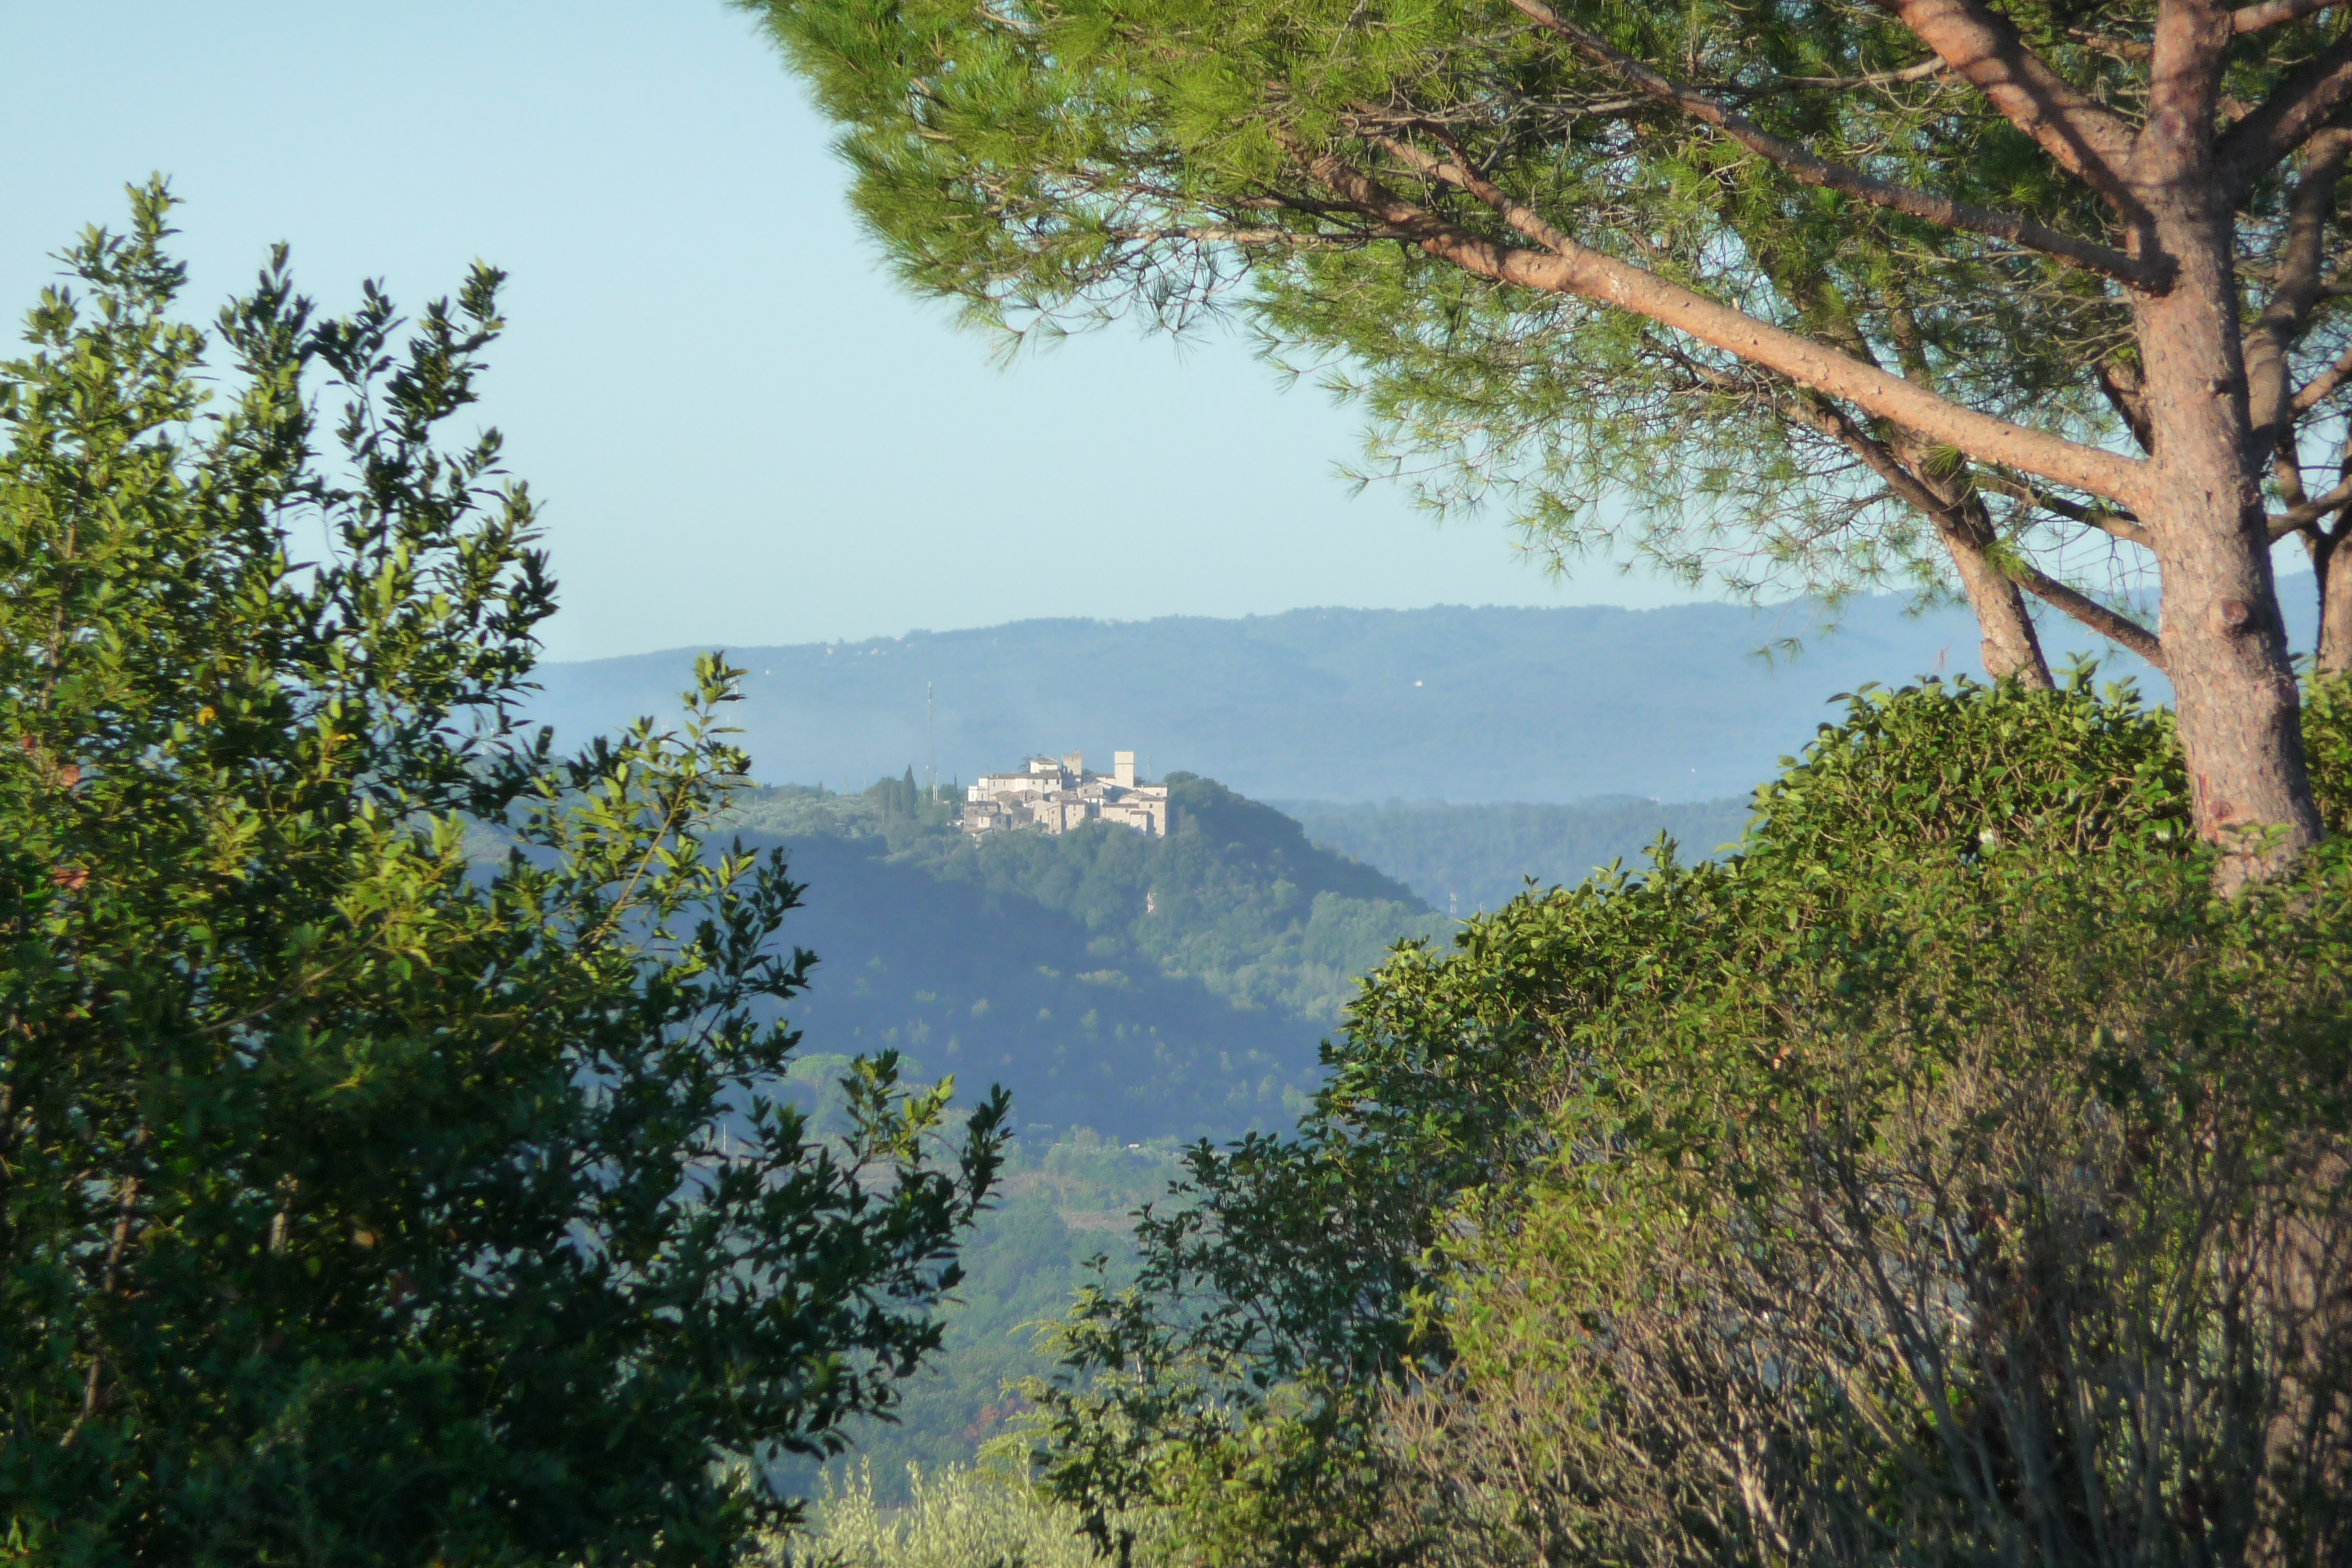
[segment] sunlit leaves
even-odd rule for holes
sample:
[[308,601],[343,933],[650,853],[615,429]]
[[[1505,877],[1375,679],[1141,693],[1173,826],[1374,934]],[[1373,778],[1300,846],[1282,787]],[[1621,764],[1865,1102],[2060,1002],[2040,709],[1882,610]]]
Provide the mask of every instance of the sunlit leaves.
[[778,1016],[813,963],[777,940],[799,891],[781,865],[706,842],[745,765],[719,719],[737,673],[708,657],[675,726],[649,721],[563,759],[515,718],[551,597],[527,491],[502,473],[494,432],[447,445],[500,326],[491,269],[409,324],[373,289],[351,317],[323,318],[293,290],[282,251],[206,336],[175,321],[163,191],[146,189],[124,234],[92,231],[64,258],[82,292],[52,291],[31,318],[30,352],[0,373],[0,1488],[16,1551],[46,1562],[718,1562],[790,1510],[756,1479],[765,1456],[835,1446],[843,1416],[880,1408],[939,1335],[928,1310],[958,1279],[952,1247],[996,1169],[1003,1102],[990,1101],[947,1150],[949,1086],[902,1088],[892,1058],[857,1065],[846,1137],[819,1142],[771,1094],[797,1040]]

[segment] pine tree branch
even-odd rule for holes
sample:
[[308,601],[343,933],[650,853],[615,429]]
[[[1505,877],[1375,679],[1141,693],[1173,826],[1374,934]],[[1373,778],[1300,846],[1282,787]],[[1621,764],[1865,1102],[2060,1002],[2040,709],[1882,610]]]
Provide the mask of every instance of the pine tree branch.
[[2352,105],[2352,37],[2344,38],[2317,57],[2219,139],[2214,151],[2214,171],[2234,201],[2241,199],[2255,182],[2291,155]]
[[2230,18],[2233,34],[2241,36],[2265,30],[2312,16],[2343,4],[2345,0],[2264,0],[2264,3],[2244,5],[2232,12]]
[[1250,246],[1286,246],[1299,248],[1333,248],[1359,244],[1365,237],[1358,234],[1303,231],[1275,227],[1244,227],[1219,225],[1150,226],[1131,228],[1113,226],[1101,231],[1109,237],[1125,243],[1144,244],[1176,242]]
[[2125,542],[2152,548],[2150,538],[2138,519],[2128,510],[2091,507],[2052,494],[2042,489],[2001,475],[1980,472],[1974,479],[1979,487],[2020,500],[2057,516]]
[[2352,132],[2334,128],[2319,134],[2310,144],[2290,201],[2269,300],[2244,337],[2245,368],[2249,389],[2251,441],[2258,451],[2275,446],[2281,427],[2292,410],[2290,348],[2302,335],[2324,294],[2326,242],[2335,211],[2335,193],[2352,152]]
[[2269,538],[2274,542],[2333,512],[2352,504],[2352,478],[2348,478],[2329,491],[2318,498],[2291,507],[2283,512],[2268,517]]
[[2020,586],[2063,614],[2132,652],[2159,672],[2168,674],[2166,654],[2158,637],[2137,622],[2044,574],[2027,562],[1996,557],[2000,569]]
[[2152,54],[2151,46],[2143,40],[2081,26],[2071,26],[2066,30],[2068,37],[2090,48],[2121,61],[2143,65]]
[[[1981,521],[1975,524],[1906,468],[1892,451],[1824,400],[1814,398],[1798,415],[1823,434],[1844,447],[1883,479],[1891,493],[1946,527],[1983,535]],[[2134,652],[2160,672],[2167,668],[2159,640],[2137,623],[1999,550],[1985,551],[1992,564],[2017,584],[2064,614]],[[2089,511],[2023,486],[2013,486],[1988,477],[1979,479],[1988,488],[2025,494],[2042,503],[2054,501],[2078,515]]]
[[1948,63],[1937,57],[1899,69],[1842,77],[1784,77],[1777,79],[1780,84],[1833,89],[1840,89],[1912,84],[1947,73],[1950,68]]
[[1573,296],[1643,316],[1767,370],[1974,456],[2128,505],[2137,503],[2147,469],[2137,460],[1964,407],[1916,384],[1577,243],[1462,164],[1438,159],[1399,139],[1371,139],[1426,177],[1454,186],[1493,208],[1512,228],[1540,249],[1520,248],[1475,234],[1395,195],[1372,176],[1330,152],[1315,153],[1288,142],[1288,150],[1315,177],[1386,226],[1390,234],[1472,274],[1549,293]]
[[1980,0],[1877,0],[1929,48],[1985,95],[1996,110],[2129,220],[2140,217],[2140,205],[2125,184],[2124,172],[2133,153],[2134,132],[2125,120],[2075,88],[2024,44],[2011,23]]
[[[2147,290],[2160,292],[2169,285],[2173,270],[2169,263],[2150,263],[2108,246],[2066,235],[2034,221],[1884,180],[1824,159],[1759,127],[1719,100],[1665,77],[1560,16],[1541,0],[1510,0],[1516,9],[1568,43],[1577,52],[1657,101],[1717,130],[1784,170],[1801,184],[1834,190],[1877,206],[1948,228],[1997,238]],[[1945,68],[1939,59],[1928,66]]]
[[2095,372],[2103,396],[2129,430],[2143,454],[2152,455],[2155,447],[2153,427],[2139,372],[2132,363],[2111,358],[2102,360]]
[[2295,417],[2308,413],[2352,377],[2352,346],[2347,346],[2329,366],[2294,392],[2290,403],[2290,411]]

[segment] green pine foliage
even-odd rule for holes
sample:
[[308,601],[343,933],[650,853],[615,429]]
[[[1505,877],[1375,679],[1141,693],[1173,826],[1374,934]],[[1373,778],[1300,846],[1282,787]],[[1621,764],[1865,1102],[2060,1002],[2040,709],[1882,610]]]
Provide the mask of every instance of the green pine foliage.
[[[551,597],[527,491],[503,476],[496,434],[449,443],[501,325],[488,268],[406,328],[373,288],[352,315],[324,317],[293,289],[281,252],[206,333],[173,315],[184,271],[165,251],[169,199],[159,184],[135,193],[128,230],[86,232],[28,319],[26,353],[0,367],[0,1556],[42,1563],[722,1563],[794,1512],[759,1476],[772,1456],[831,1448],[845,1418],[882,1408],[940,1336],[930,1310],[960,1278],[953,1251],[1000,1163],[1002,1099],[982,1105],[946,1149],[948,1086],[910,1094],[888,1058],[847,1065],[842,1137],[820,1141],[762,1089],[789,1070],[797,1037],[772,1014],[805,986],[809,962],[775,941],[801,893],[782,865],[710,838],[743,763],[718,721],[733,673],[706,659],[685,712],[559,758],[512,727]],[[513,852],[478,866],[467,840],[493,827]]]
[[[1206,0],[1087,0],[977,11],[940,0],[737,0],[759,17],[840,135],[860,214],[908,284],[995,330],[1037,338],[1123,315],[1176,330],[1235,309],[1286,369],[1320,375],[1368,415],[1370,474],[1396,474],[1439,509],[1504,508],[1553,559],[1616,547],[1749,591],[1946,582],[1948,569],[1929,519],[1886,489],[1832,426],[1846,411],[1749,363],[1623,310],[1483,275],[1422,245],[1440,224],[1501,258],[1553,255],[1542,232],[1904,376],[1970,408],[2085,435],[2121,432],[2093,373],[2130,334],[2120,294],[2047,257],[1822,188],[1635,80],[1644,71],[1728,106],[1764,135],[1881,180],[2088,236],[2113,237],[2105,207],[1955,72],[1913,70],[1927,51],[1886,8],[1580,0],[1542,7],[1572,38],[1513,4],[1213,4]],[[2148,6],[2126,6],[2097,30],[2041,0],[2005,12],[2077,91],[2138,102]],[[2228,92],[2257,104],[2332,37],[2309,22],[2240,51]],[[1969,495],[2019,554],[2069,536],[2073,525],[1991,483]],[[1966,461],[1911,455],[1916,473],[1966,480]],[[2342,319],[2331,316],[2305,352],[2324,364]],[[2249,244],[2277,247],[2283,226],[2248,216]]]

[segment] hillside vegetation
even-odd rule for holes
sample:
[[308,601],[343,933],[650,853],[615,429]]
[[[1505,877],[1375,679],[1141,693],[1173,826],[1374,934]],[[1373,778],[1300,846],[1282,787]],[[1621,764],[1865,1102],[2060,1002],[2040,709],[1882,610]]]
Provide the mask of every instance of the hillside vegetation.
[[[2125,684],[2048,692],[1962,683],[1867,694],[1759,795],[1741,852],[1721,862],[1657,861],[1477,917],[1445,952],[1403,952],[1368,980],[1297,1132],[1190,1152],[1181,1193],[1139,1224],[1136,1289],[1084,1296],[1055,1335],[1055,1373],[1030,1385],[1035,1475],[1101,1544],[1153,1563],[1531,1568],[1559,1563],[2021,1564],[2342,1562],[2352,1546],[2352,1323],[2336,1305],[2352,1295],[2352,992],[2345,968],[2352,869],[2341,837],[2309,853],[2278,886],[2213,897],[2217,850],[2196,840],[2173,720]],[[2305,708],[2306,751],[2331,823],[2352,799],[2352,690],[2315,682]]]
[[955,1075],[967,1096],[999,1082],[1013,1090],[1021,1123],[1036,1138],[1083,1124],[1118,1140],[1226,1135],[1288,1122],[1316,1085],[1318,1044],[1336,1025],[1355,984],[1398,941],[1437,936],[1447,924],[1405,885],[1309,840],[1297,822],[1202,777],[1171,776],[1171,831],[1164,839],[1098,826],[1057,837],[1023,832],[971,838],[954,826],[956,803],[919,790],[909,775],[850,796],[803,785],[744,791],[732,817],[747,845],[780,847],[807,894],[791,939],[820,954],[812,986],[791,1008],[792,1021],[835,1052],[901,1049],[922,1076]]
[[1039,1326],[1058,1320],[1082,1288],[1099,1279],[1122,1287],[1134,1279],[1133,1212],[1165,1197],[1181,1171],[1181,1144],[1171,1138],[1129,1145],[1078,1129],[1045,1139],[1022,1139],[1013,1147],[991,1207],[981,1215],[961,1247],[965,1278],[937,1318],[942,1331],[939,1351],[907,1380],[890,1419],[846,1423],[855,1453],[824,1468],[810,1458],[778,1467],[778,1477],[793,1495],[818,1496],[828,1485],[856,1487],[887,1506],[908,1500],[909,1464],[932,1471],[976,1462],[982,1446],[1016,1430],[1029,1405],[1017,1388],[1048,1369],[1035,1344]]
[[1683,858],[1704,858],[1727,852],[1743,832],[1751,809],[1746,797],[1669,805],[1631,796],[1606,796],[1572,804],[1403,802],[1370,804],[1306,801],[1275,803],[1317,842],[1385,868],[1440,910],[1463,915],[1495,910],[1528,890],[1529,879],[1539,888],[1576,885],[1596,869],[1619,862],[1633,865],[1663,835],[1674,840]]

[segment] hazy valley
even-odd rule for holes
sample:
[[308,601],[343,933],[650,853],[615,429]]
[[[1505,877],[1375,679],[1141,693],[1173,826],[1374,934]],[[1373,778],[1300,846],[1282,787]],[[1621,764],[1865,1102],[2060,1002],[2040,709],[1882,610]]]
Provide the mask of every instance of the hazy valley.
[[[805,892],[786,935],[819,956],[814,985],[788,1011],[806,1037],[788,1092],[831,1126],[831,1085],[857,1053],[898,1050],[919,1079],[953,1076],[966,1102],[1002,1083],[1023,1132],[1003,1200],[974,1237],[942,1359],[917,1380],[901,1424],[860,1430],[881,1497],[899,1496],[904,1462],[966,1460],[1018,1407],[1002,1386],[1035,1370],[1027,1325],[1055,1315],[1098,1252],[1119,1268],[1131,1208],[1164,1196],[1184,1143],[1287,1128],[1319,1081],[1318,1050],[1341,1028],[1355,984],[1400,941],[1446,944],[1458,921],[1536,888],[1574,883],[1615,860],[1637,865],[1664,835],[1685,860],[1727,853],[1748,824],[1748,790],[1837,711],[1836,692],[1976,666],[1964,617],[1870,598],[1849,606],[1838,630],[1717,605],[1661,611],[1316,611],[1243,621],[1046,622],[857,644],[744,649],[745,699],[730,712],[766,780],[740,797],[729,826],[749,847],[781,849]],[[1167,838],[1107,826],[971,837],[956,828],[957,782],[1075,741],[1135,748],[1171,789]],[[609,726],[664,707],[679,657],[545,667],[540,715],[566,731]],[[1767,637],[1801,634],[1802,647],[1757,657]]]

